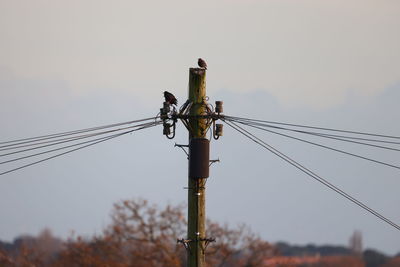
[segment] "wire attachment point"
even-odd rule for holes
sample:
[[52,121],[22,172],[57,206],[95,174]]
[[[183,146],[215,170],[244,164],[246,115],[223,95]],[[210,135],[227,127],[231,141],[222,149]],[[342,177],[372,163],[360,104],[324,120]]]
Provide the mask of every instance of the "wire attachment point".
[[163,123],[163,135],[164,135],[169,139],[173,139],[175,136],[176,123],[177,121],[176,116],[177,112],[176,108],[172,105],[172,112],[171,109],[171,104],[168,102],[163,102],[163,106],[160,110],[160,118],[162,119]]

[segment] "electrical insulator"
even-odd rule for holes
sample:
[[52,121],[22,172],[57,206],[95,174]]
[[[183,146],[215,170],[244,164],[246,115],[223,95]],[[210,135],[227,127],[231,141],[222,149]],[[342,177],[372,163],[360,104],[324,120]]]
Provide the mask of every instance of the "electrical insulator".
[[215,105],[216,103],[215,112],[219,114],[219,113],[223,113],[223,101],[217,101],[216,100]]
[[171,126],[167,123],[164,123],[163,126],[163,134],[168,136],[169,135],[171,134],[170,127]]
[[222,136],[223,136],[223,124],[216,124],[216,128],[215,135],[219,137]]
[[170,104],[167,102],[165,102],[163,103],[163,107],[164,111],[163,109],[164,114],[168,114],[166,113],[170,112]]

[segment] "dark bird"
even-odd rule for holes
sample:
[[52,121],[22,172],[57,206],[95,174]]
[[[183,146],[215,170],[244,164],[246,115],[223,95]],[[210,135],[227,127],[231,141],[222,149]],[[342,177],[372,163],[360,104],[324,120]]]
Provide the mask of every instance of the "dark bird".
[[168,102],[166,103],[177,105],[177,100],[174,95],[167,91],[164,91],[165,102]]
[[207,69],[207,65],[205,61],[201,58],[200,59],[199,57],[198,62],[199,67],[206,69]]

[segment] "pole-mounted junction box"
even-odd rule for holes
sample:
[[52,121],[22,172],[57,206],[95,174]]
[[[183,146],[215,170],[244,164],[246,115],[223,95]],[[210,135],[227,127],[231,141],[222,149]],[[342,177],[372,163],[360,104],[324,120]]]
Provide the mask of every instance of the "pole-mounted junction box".
[[189,177],[194,179],[203,178],[209,178],[209,170],[210,148],[210,141],[206,138],[191,138],[189,145]]

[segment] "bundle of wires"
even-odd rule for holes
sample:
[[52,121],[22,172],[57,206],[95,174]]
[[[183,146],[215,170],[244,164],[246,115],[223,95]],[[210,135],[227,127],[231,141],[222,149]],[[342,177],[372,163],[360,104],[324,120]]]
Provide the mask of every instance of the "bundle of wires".
[[362,132],[343,130],[303,125],[278,122],[272,121],[267,121],[244,118],[237,117],[225,116],[226,120],[234,122],[270,133],[292,139],[315,146],[355,157],[375,163],[398,169],[400,169],[400,166],[381,161],[381,160],[374,159],[354,153],[349,152],[333,147],[314,142],[288,134],[283,133],[285,132],[301,134],[306,136],[319,137],[323,139],[327,139],[339,141],[370,147],[399,152],[400,150],[400,137],[396,136]]
[[344,130],[320,127],[261,120],[229,116],[224,116],[223,121],[229,126],[244,136],[262,147],[304,173],[345,198],[383,221],[398,230],[400,230],[400,225],[394,222],[383,215],[352,196],[292,158],[283,153],[260,138],[250,131],[250,128],[267,132],[272,134],[299,141],[308,144],[340,153],[378,164],[397,169],[400,169],[400,166],[364,156],[359,154],[353,153],[337,148],[308,140],[303,137],[292,136],[290,133],[302,134],[306,136],[319,137],[323,139],[330,139],[374,148],[399,152],[400,137],[396,136],[372,133]]
[[[344,130],[279,122],[229,116],[224,116],[220,118],[229,126],[244,136],[317,181],[398,230],[400,230],[400,226],[336,186],[330,182],[269,144],[251,132],[250,128],[259,130],[336,152],[385,166],[400,170],[400,166],[344,150],[305,139],[304,136],[327,139],[396,152],[400,151],[400,136]],[[0,171],[0,175],[3,175],[85,148],[137,131],[163,124],[157,115],[154,117],[71,131],[51,134],[28,138],[0,142],[0,166],[10,166],[11,163],[20,165]],[[19,162],[31,161],[25,164]],[[297,136],[290,134],[295,132]],[[304,135],[302,138],[297,135]]]
[[4,175],[30,166],[80,150],[133,132],[152,127],[163,123],[156,117],[142,119],[129,121],[94,127],[71,131],[26,138],[0,142],[0,165],[6,167],[14,164],[12,168],[0,171],[0,175]]

